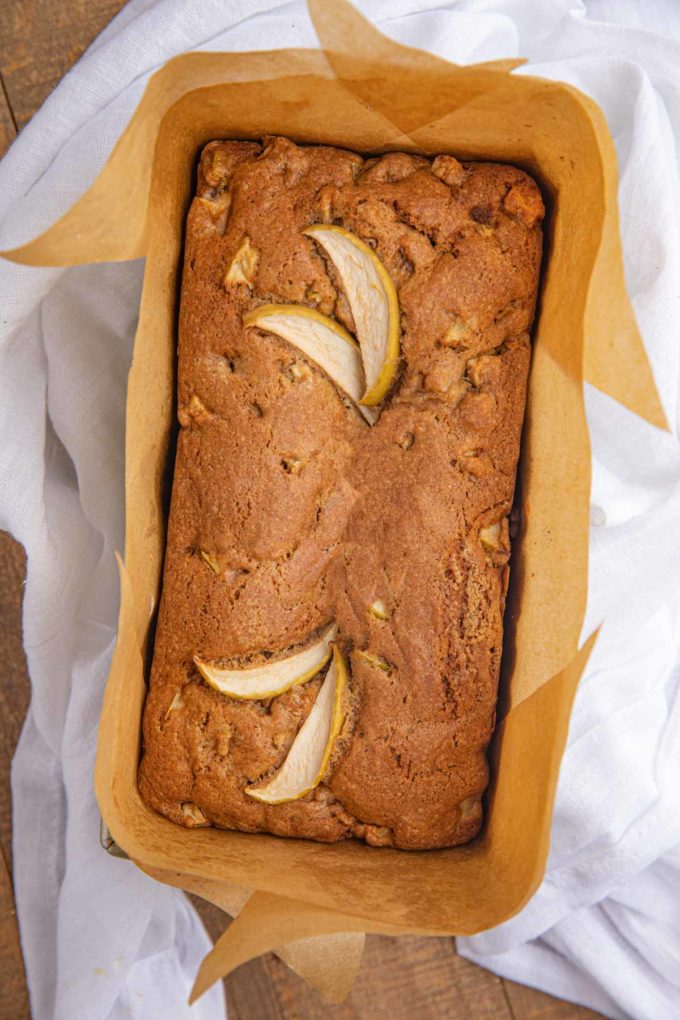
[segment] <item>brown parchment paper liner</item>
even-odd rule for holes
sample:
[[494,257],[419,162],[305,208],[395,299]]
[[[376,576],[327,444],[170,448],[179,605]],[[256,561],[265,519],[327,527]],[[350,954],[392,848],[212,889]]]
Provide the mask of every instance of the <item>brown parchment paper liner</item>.
[[[511,73],[518,60],[462,68],[391,42],[373,29],[345,0],[309,0],[322,49],[238,54],[188,54],[168,62],[150,81],[135,114],[99,177],[76,205],[45,234],[6,256],[28,265],[64,265],[148,257],[128,392],[126,446],[126,542],[118,636],[101,719],[95,782],[100,811],[116,840],[140,867],[160,880],[203,895],[237,917],[202,964],[194,995],[252,956],[274,948],[297,971],[336,1001],[345,995],[359,964],[363,933],[469,934],[494,926],[518,911],[537,888],[545,869],[555,788],[574,692],[593,640],[578,648],[586,600],[590,455],[583,400],[585,378],[655,425],[667,426],[625,288],[618,230],[616,154],[603,117],[597,106],[570,86]],[[164,486],[174,425],[176,308],[184,218],[191,198],[196,157],[202,145],[213,138],[257,138],[266,133],[286,135],[299,142],[337,144],[369,154],[398,149],[516,163],[537,177],[547,201],[546,260],[534,345],[519,484],[523,532],[513,551],[498,726],[492,751],[492,778],[484,832],[465,848],[409,853],[350,842],[332,845],[207,829],[186,830],[153,813],[140,799],[136,784],[150,627],[157,607],[165,536]]]

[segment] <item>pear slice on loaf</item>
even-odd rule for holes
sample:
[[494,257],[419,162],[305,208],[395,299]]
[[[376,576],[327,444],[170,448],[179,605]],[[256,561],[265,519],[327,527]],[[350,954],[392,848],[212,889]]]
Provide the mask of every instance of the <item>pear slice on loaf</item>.
[[334,743],[341,731],[344,721],[343,695],[347,681],[347,669],[343,656],[334,644],[332,661],[314,704],[293,743],[284,762],[264,786],[248,787],[245,792],[250,796],[264,803],[276,804],[299,799],[316,787],[322,779],[327,768]]
[[[244,327],[254,326],[279,336],[296,347],[320,366],[335,383],[358,405],[364,391],[365,379],[360,350],[356,340],[339,323],[314,309],[301,305],[267,304],[253,309],[243,317]],[[372,424],[374,420],[374,413],[359,407],[365,418]]]
[[284,658],[245,668],[222,668],[195,655],[194,661],[204,680],[217,691],[227,696],[241,700],[256,700],[267,699],[280,695],[292,687],[310,681],[331,659],[331,644],[337,631],[334,624],[325,629],[313,643],[300,651]]
[[400,313],[396,288],[385,266],[366,243],[343,227],[332,225],[316,224],[302,231],[322,246],[338,271],[351,309],[364,367],[366,387],[359,403],[372,407],[382,401],[393,381],[398,367],[400,347]]

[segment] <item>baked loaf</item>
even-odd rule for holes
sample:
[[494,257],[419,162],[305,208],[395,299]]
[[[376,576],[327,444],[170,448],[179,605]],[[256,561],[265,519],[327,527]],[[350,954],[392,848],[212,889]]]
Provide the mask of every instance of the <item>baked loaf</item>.
[[[458,845],[478,833],[488,773],[485,750],[493,732],[509,554],[509,528],[530,358],[530,339],[541,257],[543,203],[535,182],[517,167],[396,153],[368,159],[333,147],[303,147],[279,137],[254,142],[211,142],[200,156],[197,195],[189,209],[179,325],[178,416],[180,421],[162,592],[147,703],[139,784],[145,802],[175,822],[330,841],[359,837],[374,845],[415,849]],[[400,368],[372,426],[316,362],[267,329],[243,327],[245,314],[266,302],[312,307],[354,332],[351,307],[334,264],[304,228],[321,223],[340,225],[372,247],[396,285],[401,316]],[[324,672],[268,700],[236,700],[213,689],[200,675],[193,658],[239,666],[265,662],[304,648],[333,620],[348,670],[344,724],[321,782],[308,794],[285,803],[263,804],[245,792],[279,770],[318,695]]]

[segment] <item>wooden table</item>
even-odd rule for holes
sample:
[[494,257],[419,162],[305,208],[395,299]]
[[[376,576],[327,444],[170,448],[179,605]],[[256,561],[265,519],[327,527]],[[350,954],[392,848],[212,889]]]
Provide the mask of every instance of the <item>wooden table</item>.
[[[453,939],[393,938],[369,937],[362,968],[348,1001],[340,1006],[330,1006],[272,955],[243,966],[226,981],[231,1020],[407,1020],[526,1020],[587,1020],[596,1014],[495,976],[456,956]],[[124,5],[122,0],[0,0],[0,155],[95,36]],[[21,640],[21,608],[25,561],[22,547],[0,531],[0,852],[0,1020],[25,1020],[30,1017],[11,892],[11,810],[9,784],[10,763],[28,703],[29,682]],[[208,905],[197,904],[210,934],[215,938],[224,928],[224,914]]]

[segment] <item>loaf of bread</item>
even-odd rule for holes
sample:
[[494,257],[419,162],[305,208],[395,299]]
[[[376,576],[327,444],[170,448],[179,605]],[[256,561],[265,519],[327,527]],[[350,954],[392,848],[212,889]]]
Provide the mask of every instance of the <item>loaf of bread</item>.
[[[479,832],[488,773],[486,749],[494,728],[514,495],[541,255],[543,204],[534,180],[513,166],[398,153],[366,158],[337,148],[302,146],[277,137],[255,142],[212,142],[203,149],[187,229],[179,324],[178,437],[163,583],[147,702],[139,786],[146,803],[175,822],[330,841],[359,837],[373,845],[415,849],[460,845]],[[383,379],[387,388],[369,413],[315,358],[256,318],[263,306],[298,306],[306,322],[327,322],[362,338],[357,306],[340,266],[309,226],[338,226],[367,263],[383,265],[397,292],[390,320],[398,341],[398,356]],[[334,724],[316,780],[277,803],[256,796],[281,772],[296,742],[298,759],[308,753],[299,734],[320,696],[329,664],[273,696],[237,697],[208,682],[211,668],[249,684],[256,667],[281,663],[331,637],[344,683],[333,688]]]

